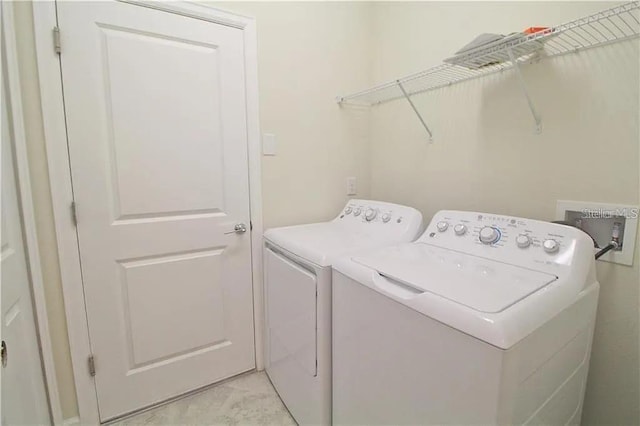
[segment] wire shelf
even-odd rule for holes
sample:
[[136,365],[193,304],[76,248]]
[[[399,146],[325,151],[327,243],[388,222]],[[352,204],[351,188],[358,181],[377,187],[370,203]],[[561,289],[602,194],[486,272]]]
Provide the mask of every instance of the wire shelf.
[[477,78],[503,70],[513,68],[534,58],[549,58],[635,38],[640,35],[640,22],[637,15],[640,8],[640,1],[632,1],[583,18],[579,19],[529,35],[523,34],[516,37],[510,37],[469,50],[446,60],[444,64],[362,91],[337,98],[339,104],[370,106],[430,91],[464,81]]

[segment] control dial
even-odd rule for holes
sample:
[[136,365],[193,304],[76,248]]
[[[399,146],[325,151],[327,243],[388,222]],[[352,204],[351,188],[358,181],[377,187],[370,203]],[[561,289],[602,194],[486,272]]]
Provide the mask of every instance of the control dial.
[[529,247],[531,243],[531,239],[528,235],[524,234],[519,234],[516,238],[516,243],[519,248],[525,248]]
[[385,223],[389,222],[391,218],[391,215],[387,213],[386,213],[382,215],[382,221]]
[[454,231],[456,235],[461,236],[465,234],[467,230],[467,226],[463,224],[458,224],[454,227]]
[[348,207],[346,208],[344,213],[347,215],[348,215],[353,211],[352,207]]
[[371,221],[376,217],[377,213],[377,211],[371,208],[368,208],[365,213],[365,218],[367,221]]
[[559,249],[559,244],[556,240],[552,239],[548,239],[543,242],[543,248],[545,252],[550,253],[554,253],[558,251]]
[[480,230],[479,237],[480,241],[485,244],[492,244],[496,242],[500,239],[500,232],[496,228],[485,226]]
[[359,216],[361,214],[362,210],[360,207],[356,207],[358,208],[355,208],[353,213],[355,217],[356,216]]
[[448,222],[444,221],[439,221],[436,226],[439,232],[443,232],[447,230],[449,225]]

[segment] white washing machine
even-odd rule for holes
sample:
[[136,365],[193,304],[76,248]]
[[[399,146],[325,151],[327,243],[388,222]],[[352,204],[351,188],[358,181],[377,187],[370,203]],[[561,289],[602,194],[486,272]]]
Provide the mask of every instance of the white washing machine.
[[272,229],[265,232],[264,273],[266,321],[266,371],[279,395],[297,422],[302,425],[315,424],[331,424],[331,266],[334,259],[351,251],[412,241],[418,236],[422,226],[422,215],[413,208],[376,201],[351,200],[336,218],[329,222]]
[[507,216],[457,211],[440,211],[417,242],[361,252],[333,262],[333,422],[338,425],[410,424],[415,425],[438,424],[539,424],[552,425],[579,424],[587,375],[599,288],[596,278],[592,240],[581,231],[567,226]]

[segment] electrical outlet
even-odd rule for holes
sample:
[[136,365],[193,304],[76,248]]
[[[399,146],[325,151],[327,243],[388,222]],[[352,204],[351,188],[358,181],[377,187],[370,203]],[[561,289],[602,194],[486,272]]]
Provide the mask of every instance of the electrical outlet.
[[357,193],[357,181],[356,177],[347,177],[347,195],[356,195]]

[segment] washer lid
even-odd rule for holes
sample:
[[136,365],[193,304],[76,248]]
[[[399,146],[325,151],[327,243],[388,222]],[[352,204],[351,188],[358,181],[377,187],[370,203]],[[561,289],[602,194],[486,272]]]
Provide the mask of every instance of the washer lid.
[[549,274],[429,245],[422,243],[414,243],[385,248],[354,257],[355,262],[375,270],[381,275],[420,292],[432,293],[480,312],[491,313],[500,312],[556,280],[556,276]]

